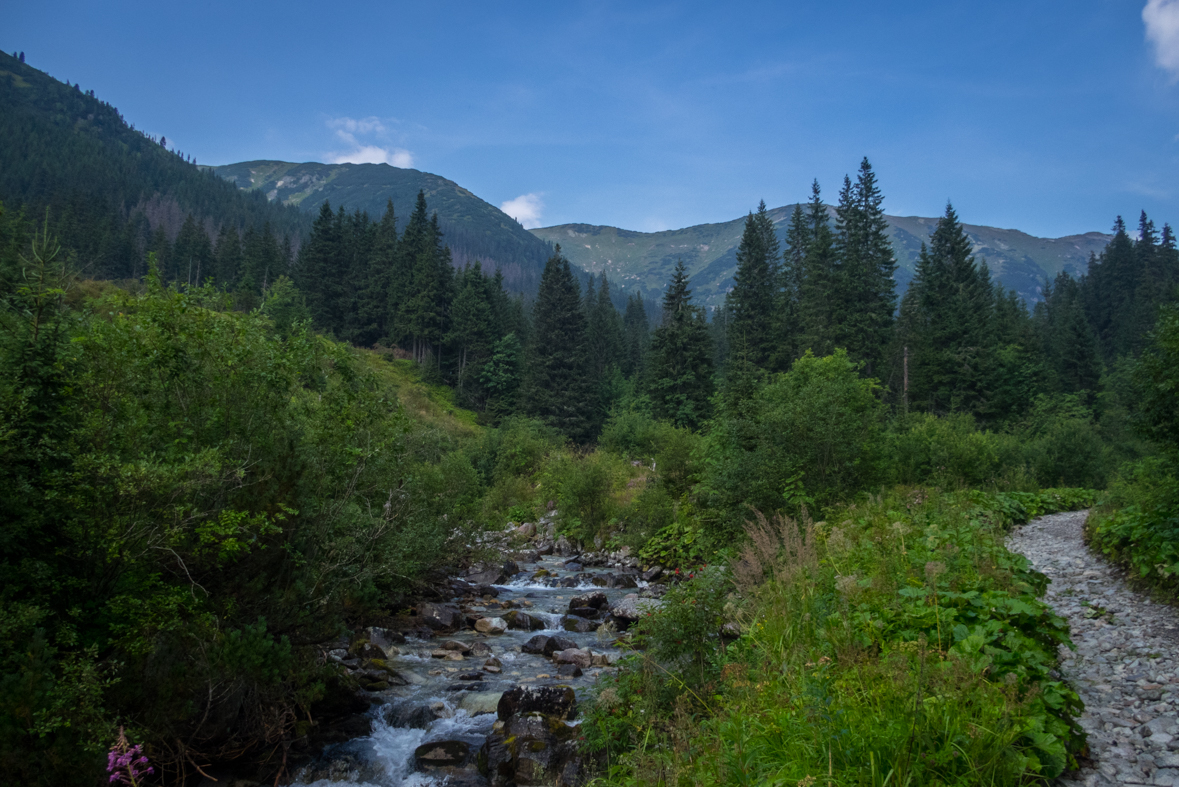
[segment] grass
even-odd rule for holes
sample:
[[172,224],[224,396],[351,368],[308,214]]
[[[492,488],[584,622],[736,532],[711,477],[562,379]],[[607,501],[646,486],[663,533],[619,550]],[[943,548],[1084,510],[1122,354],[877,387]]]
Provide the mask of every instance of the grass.
[[[906,489],[827,512],[824,522],[761,517],[748,527],[746,544],[728,567],[714,567],[674,589],[661,612],[640,624],[636,652],[616,677],[603,681],[585,726],[587,748],[598,756],[601,784],[938,785],[1021,784],[1052,778],[1073,763],[1085,740],[1074,720],[1081,707],[1076,693],[1054,676],[1057,646],[1069,643],[1067,625],[1039,599],[1047,581],[1003,545],[1007,527],[1026,519],[1028,507],[1042,514],[1086,496],[1059,493],[1018,499]],[[743,634],[733,642],[720,635],[725,622],[737,622]]]

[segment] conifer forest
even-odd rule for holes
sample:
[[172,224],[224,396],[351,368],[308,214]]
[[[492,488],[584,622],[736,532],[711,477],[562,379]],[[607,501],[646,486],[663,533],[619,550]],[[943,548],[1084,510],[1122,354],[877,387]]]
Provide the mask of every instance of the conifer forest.
[[1047,600],[1048,577],[1007,544],[1013,529],[1047,514],[1085,510],[1084,543],[1157,604],[1174,604],[1179,590],[1179,248],[1167,216],[1113,215],[1110,239],[1078,276],[1060,271],[1029,300],[999,281],[948,201],[903,287],[884,209],[887,187],[864,157],[836,187],[814,181],[783,221],[751,197],[723,306],[704,306],[682,259],[656,300],[607,273],[579,269],[556,243],[517,256],[495,228],[440,215],[425,186],[405,205],[389,197],[379,215],[327,198],[312,211],[237,186],[132,125],[99,97],[34,69],[19,55],[0,54],[0,777],[2,785],[510,785],[1043,785],[1096,759],[1081,690],[1060,668],[1077,634]]

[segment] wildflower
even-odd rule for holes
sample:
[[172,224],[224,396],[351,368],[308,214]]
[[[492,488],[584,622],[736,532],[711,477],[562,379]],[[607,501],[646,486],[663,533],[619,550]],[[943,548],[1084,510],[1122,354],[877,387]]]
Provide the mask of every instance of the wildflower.
[[107,769],[110,774],[109,783],[128,785],[137,787],[145,776],[153,773],[154,769],[148,765],[148,758],[142,754],[142,745],[131,746],[124,733],[124,729],[120,727],[118,740],[111,748],[108,754],[108,764]]

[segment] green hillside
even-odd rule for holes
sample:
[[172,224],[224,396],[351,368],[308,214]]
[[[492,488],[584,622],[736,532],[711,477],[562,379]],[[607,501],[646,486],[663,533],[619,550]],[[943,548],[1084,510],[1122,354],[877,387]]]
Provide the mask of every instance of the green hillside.
[[335,207],[366,211],[373,217],[380,217],[390,199],[403,227],[419,191],[424,191],[431,211],[437,211],[447,244],[451,247],[457,265],[478,259],[502,269],[507,285],[516,290],[534,290],[545,261],[551,252],[549,245],[530,233],[512,218],[454,182],[430,173],[378,164],[348,164],[292,163],[277,161],[252,161],[210,168],[219,176],[234,183],[238,188],[263,194],[271,201],[297,207],[307,213],[317,212],[325,200]]
[[189,213],[212,234],[225,222],[239,229],[269,223],[275,232],[298,239],[311,222],[298,211],[269,203],[260,195],[245,195],[162,144],[131,127],[114,107],[78,86],[62,82],[8,54],[0,53],[0,174],[0,200],[6,209],[41,218],[48,208],[52,232],[75,254],[78,265],[89,277],[121,279],[143,275],[145,251],[152,233],[160,229],[174,241]]
[[[682,258],[687,266],[695,295],[708,306],[719,306],[731,284],[736,267],[736,251],[744,224],[744,217],[732,221],[653,233],[638,232],[603,226],[570,224],[531,230],[537,237],[558,244],[573,263],[593,273],[604,272],[625,289],[638,289],[647,297],[654,297],[668,283],[677,260]],[[1036,301],[1043,280],[1065,269],[1075,276],[1085,271],[1090,253],[1100,252],[1111,236],[1095,232],[1055,239],[1038,238],[1016,230],[964,225],[976,255],[985,258],[994,276],[1029,302]],[[931,234],[937,223],[937,218],[889,217],[890,233],[899,263],[897,286],[903,291],[911,279],[921,243]],[[769,210],[782,242],[793,204]]]

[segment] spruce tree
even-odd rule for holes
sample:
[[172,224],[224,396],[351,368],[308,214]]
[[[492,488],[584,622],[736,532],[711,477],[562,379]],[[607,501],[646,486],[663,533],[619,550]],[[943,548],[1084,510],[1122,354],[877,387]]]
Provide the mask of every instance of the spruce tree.
[[699,429],[710,416],[710,401],[714,391],[711,338],[703,310],[692,304],[686,269],[681,259],[677,265],[663,300],[662,324],[656,329],[652,338],[648,390],[654,415],[682,427]]
[[839,215],[844,231],[838,234],[837,254],[841,256],[840,271],[841,297],[834,298],[842,309],[842,341],[852,359],[864,362],[866,374],[871,375],[883,366],[886,348],[892,336],[897,302],[894,279],[897,263],[888,232],[888,223],[883,210],[883,197],[867,157],[862,161],[856,182],[850,189],[850,206]]
[[386,337],[389,331],[388,317],[389,313],[388,306],[394,269],[397,263],[397,237],[396,218],[392,200],[390,199],[373,235],[365,279],[359,282],[357,299],[356,332],[354,341],[361,346],[369,346]]
[[623,318],[624,342],[624,352],[622,371],[627,378],[633,380],[641,380],[646,370],[650,338],[649,322],[645,305],[640,294],[636,292],[628,296],[626,311]]
[[782,256],[773,325],[774,345],[771,367],[776,370],[788,370],[800,354],[798,349],[801,331],[800,318],[800,301],[805,275],[805,262],[810,244],[810,229],[801,205],[796,204],[792,212],[786,235],[786,247]]
[[1064,394],[1083,394],[1089,405],[1095,404],[1100,379],[1101,369],[1096,341],[1085,314],[1080,284],[1063,271],[1051,282],[1046,282],[1043,288],[1043,299],[1036,307],[1036,325],[1043,344],[1043,352],[1053,376],[1054,388]]
[[480,263],[476,261],[475,265],[464,269],[458,277],[458,291],[451,308],[450,329],[446,337],[448,345],[452,347],[456,365],[455,386],[461,397],[477,396],[480,382],[477,376],[471,381],[471,370],[479,371],[489,358],[494,340],[494,320],[489,281],[483,274]]
[[214,251],[215,264],[212,273],[217,284],[224,289],[232,289],[236,284],[237,279],[240,274],[242,255],[240,237],[235,227],[226,223],[221,226]]
[[308,240],[300,249],[295,282],[306,298],[306,304],[314,326],[322,330],[335,330],[341,321],[342,315],[340,304],[344,291],[339,263],[343,230],[338,214],[333,212],[329,202],[325,200],[314,223]]
[[763,200],[756,214],[751,213],[747,216],[742,237],[736,253],[737,263],[733,287],[726,297],[725,306],[729,313],[728,329],[730,342],[738,341],[744,348],[750,362],[762,367],[767,367],[774,352],[774,338],[772,328],[779,283],[779,248],[772,223]]
[[912,321],[906,328],[911,332],[910,361],[913,400],[932,412],[962,411],[985,417],[990,414],[987,398],[987,379],[993,365],[994,340],[991,333],[994,299],[994,291],[985,264],[977,265],[971,253],[972,245],[951,205],[947,204],[946,212],[938,222],[928,247],[923,244],[918,258],[916,276],[910,287]]
[[798,350],[799,354],[809,350],[820,356],[832,354],[836,346],[835,319],[834,305],[830,295],[837,282],[838,273],[834,241],[826,206],[822,201],[819,183],[816,179],[812,185],[812,194],[805,217],[808,242],[804,263],[799,304],[799,321],[801,332]]
[[568,437],[580,441],[589,439],[595,402],[589,371],[586,342],[586,324],[579,288],[568,261],[561,255],[559,245],[546,263],[533,310],[533,334],[528,346],[526,375],[522,391],[522,408],[525,413],[544,422]]

